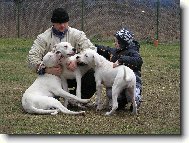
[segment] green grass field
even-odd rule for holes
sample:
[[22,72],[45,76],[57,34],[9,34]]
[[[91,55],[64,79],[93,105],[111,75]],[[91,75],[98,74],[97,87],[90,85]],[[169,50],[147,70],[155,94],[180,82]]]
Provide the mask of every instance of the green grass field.
[[[108,117],[104,115],[106,111],[96,112],[94,108],[86,109],[86,116],[73,116],[60,113],[56,116],[46,115],[31,115],[24,112],[21,105],[21,98],[23,93],[33,82],[37,76],[37,75],[29,70],[26,61],[28,52],[34,40],[16,39],[0,39],[0,103],[1,107],[0,114],[0,133],[3,134],[101,134],[168,134],[181,134],[181,129],[180,82],[180,44],[168,45],[159,45],[158,49],[151,45],[142,44],[140,50],[144,63],[142,68],[143,90],[142,94],[145,101],[142,104],[138,115],[135,116],[131,114],[129,110],[122,111],[118,111],[113,115]],[[104,43],[107,44],[111,43]]]

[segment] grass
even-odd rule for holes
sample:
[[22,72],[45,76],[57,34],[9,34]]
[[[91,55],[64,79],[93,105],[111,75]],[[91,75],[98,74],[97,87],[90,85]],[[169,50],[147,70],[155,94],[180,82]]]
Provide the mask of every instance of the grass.
[[[60,113],[56,116],[46,115],[31,115],[24,112],[21,105],[21,98],[23,93],[33,82],[37,76],[28,69],[26,60],[28,52],[34,40],[18,39],[0,39],[0,102],[1,106],[0,115],[0,133],[3,134],[86,134],[130,134],[150,134],[155,135],[159,134],[164,135],[172,134],[176,135],[181,134],[180,93],[180,44],[168,45],[159,45],[158,49],[151,45],[142,44],[140,50],[144,63],[142,68],[143,90],[142,94],[144,102],[143,102],[138,115],[134,116],[128,110],[122,111],[118,111],[113,115],[109,117],[104,115],[106,111],[96,112],[94,108],[86,109],[86,116],[73,116]],[[102,43],[104,44],[111,45],[111,43]]]

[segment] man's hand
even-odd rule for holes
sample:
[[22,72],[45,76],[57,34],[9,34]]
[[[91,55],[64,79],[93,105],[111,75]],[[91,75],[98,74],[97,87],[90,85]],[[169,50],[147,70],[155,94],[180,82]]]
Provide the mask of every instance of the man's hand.
[[45,72],[49,74],[54,74],[52,75],[60,76],[62,72],[62,66],[60,65],[52,67],[49,68],[46,68]]
[[114,63],[113,64],[113,68],[117,67],[118,65],[119,67],[119,63],[118,60]]
[[74,72],[77,67],[77,62],[75,61],[70,61],[66,63],[67,69],[73,72],[73,70]]

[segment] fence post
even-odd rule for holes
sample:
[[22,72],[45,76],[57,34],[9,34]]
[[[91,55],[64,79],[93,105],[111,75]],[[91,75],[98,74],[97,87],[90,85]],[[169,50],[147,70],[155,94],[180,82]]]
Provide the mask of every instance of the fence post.
[[17,38],[20,38],[20,5],[22,1],[23,0],[14,0],[14,1],[16,5],[16,9],[17,13],[16,11],[17,17],[16,25],[17,33]]
[[157,47],[158,45],[159,40],[158,42],[159,38],[159,8],[160,2],[161,1],[157,0],[157,10],[156,14],[157,12],[156,23],[157,24],[156,27],[157,25],[156,30],[156,35],[154,43],[154,46]]
[[82,0],[82,6],[81,4],[82,8],[82,12],[81,15],[82,13],[81,18],[81,30],[84,31],[84,0]]

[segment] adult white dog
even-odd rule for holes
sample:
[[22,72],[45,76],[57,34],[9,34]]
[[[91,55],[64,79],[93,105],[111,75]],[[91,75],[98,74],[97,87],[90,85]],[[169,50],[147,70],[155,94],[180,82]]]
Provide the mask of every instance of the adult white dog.
[[[56,115],[59,111],[68,114],[80,114],[84,115],[86,111],[74,112],[76,111],[71,111],[64,107],[61,103],[61,102],[54,98],[53,97],[54,95],[63,97],[66,99],[73,99],[77,101],[78,102],[86,103],[90,100],[86,99],[81,99],[63,90],[61,85],[61,81],[60,77],[50,74],[45,73],[44,75],[39,75],[32,85],[27,89],[23,95],[22,100],[22,105],[25,111],[29,113],[46,114]],[[61,60],[61,54],[59,53],[48,52],[43,58],[43,60],[39,67],[39,68],[52,67],[57,65],[60,64]]]
[[[53,49],[53,52],[60,52],[62,54],[63,58],[62,63],[63,71],[61,77],[63,89],[68,92],[68,88],[67,79],[76,79],[77,84],[76,95],[77,97],[81,99],[81,80],[82,76],[91,68],[87,65],[82,66],[78,66],[74,71],[71,71],[66,68],[68,63],[75,60],[76,61],[77,54],[75,54],[75,50],[70,43],[66,42],[63,42],[56,44]],[[65,106],[67,107],[68,102],[65,102],[64,105]],[[79,103],[78,106],[81,106]]]
[[79,62],[82,62],[88,65],[95,70],[95,76],[97,92],[97,98],[96,100],[97,110],[101,110],[102,109],[101,98],[102,88],[102,84],[103,84],[107,87],[112,87],[112,108],[110,112],[106,112],[106,115],[111,115],[118,107],[117,97],[123,89],[127,88],[126,92],[131,98],[133,106],[133,113],[136,114],[137,114],[137,105],[135,101],[136,80],[136,78],[134,72],[129,67],[122,65],[119,66],[115,68],[113,68],[113,63],[107,60],[102,56],[93,50],[87,49],[87,50],[83,52],[80,56],[76,57]]

